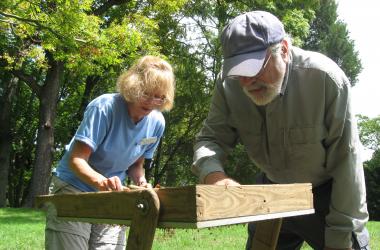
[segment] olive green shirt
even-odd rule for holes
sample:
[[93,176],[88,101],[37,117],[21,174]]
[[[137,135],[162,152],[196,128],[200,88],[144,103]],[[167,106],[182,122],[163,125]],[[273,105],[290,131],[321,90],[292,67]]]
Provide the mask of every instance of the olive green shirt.
[[203,181],[205,176],[212,172],[222,171],[225,158],[238,142],[243,144],[251,160],[273,181],[279,183],[302,183],[309,182],[317,186],[332,178],[333,182],[330,212],[326,218],[325,244],[330,247],[342,248],[351,246],[351,232],[361,232],[368,219],[364,176],[362,162],[360,156],[360,143],[355,118],[352,112],[349,81],[341,69],[329,58],[318,53],[306,51],[293,47],[280,95],[264,107],[256,106],[243,91],[238,81],[231,79],[223,80],[219,78],[217,82],[208,116],[202,129],[196,139],[194,159],[192,170]]

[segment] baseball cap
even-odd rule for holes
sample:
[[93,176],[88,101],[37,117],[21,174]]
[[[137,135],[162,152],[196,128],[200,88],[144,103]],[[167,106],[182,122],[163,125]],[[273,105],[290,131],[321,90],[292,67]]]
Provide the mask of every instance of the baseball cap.
[[249,77],[254,76],[259,72],[263,65],[266,56],[266,52],[268,47],[281,41],[284,39],[285,35],[284,27],[280,20],[269,12],[261,11],[252,11],[235,17],[223,30],[221,36],[221,40],[224,59],[222,75],[223,79],[228,76],[245,76]]

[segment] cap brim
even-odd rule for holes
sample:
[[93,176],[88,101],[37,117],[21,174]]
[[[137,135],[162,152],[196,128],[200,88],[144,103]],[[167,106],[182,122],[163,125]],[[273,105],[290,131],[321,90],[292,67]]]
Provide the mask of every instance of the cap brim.
[[257,51],[251,53],[247,53],[224,59],[223,68],[223,78],[230,76],[242,76],[251,77],[257,75],[262,67],[266,57],[267,50],[263,50]]

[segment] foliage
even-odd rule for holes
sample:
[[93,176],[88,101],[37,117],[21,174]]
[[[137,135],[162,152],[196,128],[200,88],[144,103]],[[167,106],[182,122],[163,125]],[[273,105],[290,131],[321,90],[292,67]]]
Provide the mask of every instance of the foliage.
[[372,150],[376,151],[380,149],[380,116],[371,119],[365,116],[359,114],[358,119],[359,117],[359,122],[358,122],[360,129],[360,139],[364,146]]
[[371,119],[365,116],[359,116],[360,138],[362,142],[365,147],[374,151],[373,154],[372,159],[364,163],[365,169],[368,208],[370,215],[370,220],[380,220],[380,116]]
[[[36,139],[36,130],[30,130],[34,136],[27,141],[28,146],[39,149],[50,147],[50,153],[55,149],[48,146],[55,137],[51,133],[43,135],[44,130],[54,124],[56,114],[55,107],[58,103],[59,116],[55,128],[57,134],[55,159],[57,160],[63,149],[79,122],[85,105],[95,96],[105,92],[114,91],[114,83],[117,76],[123,69],[128,67],[135,59],[145,54],[160,54],[160,47],[158,37],[158,21],[155,17],[162,13],[170,15],[181,7],[183,1],[164,0],[153,3],[145,1],[118,1],[110,5],[110,2],[89,0],[83,1],[9,1],[2,2],[0,6],[0,67],[21,80],[30,88],[21,91],[32,91],[32,95],[37,98],[33,102],[42,116],[36,115],[27,121],[32,123],[38,123],[38,135]],[[21,159],[21,164],[12,157],[11,162],[9,197],[15,186],[21,186],[21,194],[27,189],[31,177],[40,178],[46,183],[48,169],[42,165],[50,162],[49,154],[44,154],[42,150],[33,155],[28,147],[21,148],[28,159]],[[56,75],[57,80],[49,76],[49,71],[54,72],[56,65],[64,65],[63,75]],[[51,83],[58,84],[58,92],[50,93],[44,90],[44,86],[49,91]],[[16,122],[25,122],[21,112],[16,112]],[[21,180],[13,177],[19,175],[11,169],[21,168]],[[29,107],[26,99],[19,98],[19,102],[24,102],[22,106]],[[52,116],[44,118],[46,112],[51,112]],[[33,180],[30,192],[34,194]],[[28,161],[27,168],[22,167]],[[11,205],[20,205],[18,201]],[[49,82],[49,77],[56,81]],[[27,133],[19,131],[22,136]],[[10,142],[16,146],[16,141]],[[7,188],[1,184],[2,189]],[[13,128],[13,134],[17,131]],[[27,128],[24,123],[22,127]]]
[[370,161],[365,162],[365,172],[366,182],[367,194],[368,210],[370,215],[370,219],[373,220],[380,221],[380,150],[376,150],[372,158]]
[[[324,34],[314,20],[322,20],[323,11],[319,10],[320,2],[316,0],[308,1],[292,0],[288,1],[231,1],[169,0],[147,1],[125,0],[115,1],[93,0],[54,1],[24,0],[5,0],[0,3],[0,67],[2,71],[20,79],[18,96],[12,104],[13,113],[11,166],[8,187],[0,187],[7,188],[9,205],[16,207],[20,206],[36,167],[33,165],[37,158],[38,130],[44,124],[38,119],[43,103],[39,89],[46,85],[48,72],[53,66],[52,61],[64,64],[58,87],[54,125],[53,167],[57,163],[80,122],[86,105],[94,98],[101,94],[115,91],[115,81],[120,72],[128,68],[135,59],[146,54],[154,54],[163,56],[174,66],[176,78],[176,91],[175,106],[172,111],[164,114],[166,121],[166,130],[154,160],[154,167],[149,173],[153,178],[153,182],[169,186],[192,184],[198,181],[191,171],[194,139],[207,115],[211,95],[222,64],[222,54],[220,46],[219,35],[225,25],[234,17],[243,12],[260,9],[272,12],[284,22],[286,30],[291,34],[295,45],[303,46],[308,45],[308,41],[319,41]],[[229,157],[226,170],[232,177],[245,184],[252,183],[257,169],[248,158],[242,145],[238,145]],[[332,8],[326,17],[335,17],[331,14],[337,10]],[[322,43],[318,43],[316,48],[326,48]]]
[[11,155],[12,163],[9,175],[9,182],[8,197],[9,205],[13,207],[19,207],[21,204],[21,200],[25,197],[26,193],[25,187],[26,187],[31,178],[33,162],[35,158],[36,133],[38,124],[36,117],[38,117],[38,104],[36,96],[24,83],[19,86],[19,94],[13,108],[14,112],[13,134],[12,153]]
[[358,52],[355,48],[354,41],[349,37],[349,33],[346,24],[338,19],[337,12],[337,4],[335,1],[327,0],[320,1],[320,6],[316,13],[316,18],[311,23],[309,36],[305,40],[304,48],[320,52],[328,56],[340,66],[346,74],[353,86],[358,80],[357,78],[362,69],[362,67]]
[[[160,160],[155,163],[156,170],[155,183],[160,182],[170,185],[180,185],[197,181],[192,175],[189,170],[192,163],[192,149],[194,137],[199,130],[208,112],[209,103],[217,76],[220,72],[222,60],[222,53],[220,47],[219,35],[223,28],[232,18],[241,13],[255,9],[269,10],[284,20],[285,24],[294,37],[300,41],[308,35],[308,23],[314,16],[314,10],[317,5],[317,1],[311,1],[302,4],[296,1],[281,2],[265,1],[194,1],[188,1],[181,16],[176,16],[179,22],[166,21],[166,24],[159,27],[168,27],[172,30],[169,34],[178,34],[172,39],[165,31],[163,49],[169,56],[176,67],[177,86],[175,110],[165,115],[168,125],[165,135],[162,150],[158,152]],[[232,153],[225,169],[230,175],[243,183],[252,183],[257,169],[252,162],[248,159],[243,147],[239,146]],[[160,173],[165,173],[162,177]]]

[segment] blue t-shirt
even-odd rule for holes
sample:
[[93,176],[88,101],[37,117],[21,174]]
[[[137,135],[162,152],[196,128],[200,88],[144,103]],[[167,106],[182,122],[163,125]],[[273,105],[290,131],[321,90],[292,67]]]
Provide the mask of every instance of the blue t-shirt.
[[88,185],[81,181],[72,171],[69,166],[69,157],[75,140],[80,141],[91,147],[92,151],[88,163],[95,170],[106,177],[118,176],[122,182],[126,177],[126,171],[138,158],[143,157],[149,159],[153,158],[154,152],[158,145],[159,141],[163,134],[165,126],[165,121],[161,112],[154,110],[140,121],[136,125],[129,116],[125,99],[119,94],[104,94],[93,100],[87,107],[82,121],[75,135],[66,147],[66,151],[53,174],[54,174],[64,181],[85,192],[98,191],[93,187]]

